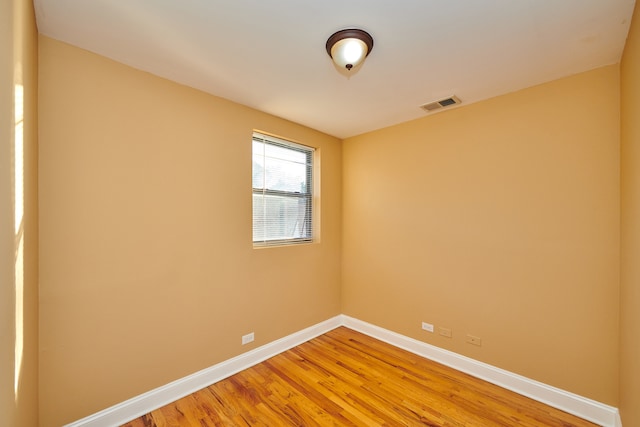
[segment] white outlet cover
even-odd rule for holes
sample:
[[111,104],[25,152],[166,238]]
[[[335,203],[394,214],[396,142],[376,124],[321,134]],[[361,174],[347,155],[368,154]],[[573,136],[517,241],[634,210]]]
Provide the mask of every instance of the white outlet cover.
[[242,345],[244,345],[254,341],[254,334],[252,331],[252,333],[242,336]]
[[425,323],[427,322],[422,322],[422,329],[427,331],[430,332],[434,332],[434,328],[433,324]]

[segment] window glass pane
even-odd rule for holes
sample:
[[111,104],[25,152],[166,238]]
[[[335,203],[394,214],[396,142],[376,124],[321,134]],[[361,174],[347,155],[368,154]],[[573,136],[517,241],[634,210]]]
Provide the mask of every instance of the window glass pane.
[[309,191],[310,170],[310,166],[307,162],[308,154],[294,149],[267,144],[253,140],[253,167],[252,182],[253,188],[264,188],[272,190],[305,193]]
[[306,181],[307,181],[306,165],[278,159],[266,157],[265,160],[264,188],[272,190],[285,191],[303,193],[307,191]]

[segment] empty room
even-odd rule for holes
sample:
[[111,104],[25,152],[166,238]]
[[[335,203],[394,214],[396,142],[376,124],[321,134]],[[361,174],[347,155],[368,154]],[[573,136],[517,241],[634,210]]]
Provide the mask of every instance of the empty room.
[[493,1],[216,1],[0,0],[0,121],[0,379],[0,425],[13,427],[221,425],[640,426],[640,159],[640,13],[634,0]]

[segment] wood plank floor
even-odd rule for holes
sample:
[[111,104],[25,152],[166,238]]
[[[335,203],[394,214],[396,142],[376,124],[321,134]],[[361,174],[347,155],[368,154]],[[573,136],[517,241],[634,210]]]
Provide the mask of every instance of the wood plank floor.
[[591,423],[501,388],[348,329],[341,327],[128,423],[124,427],[213,426],[436,426],[442,427],[523,426],[594,427]]

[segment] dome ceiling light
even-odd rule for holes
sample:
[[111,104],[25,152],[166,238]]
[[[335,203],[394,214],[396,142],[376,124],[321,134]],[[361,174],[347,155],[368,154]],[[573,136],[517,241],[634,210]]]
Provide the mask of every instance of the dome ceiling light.
[[326,44],[326,49],[328,54],[339,69],[345,69],[349,71],[361,64],[371,51],[374,43],[371,35],[363,30],[357,29],[345,29],[337,32],[330,36]]

